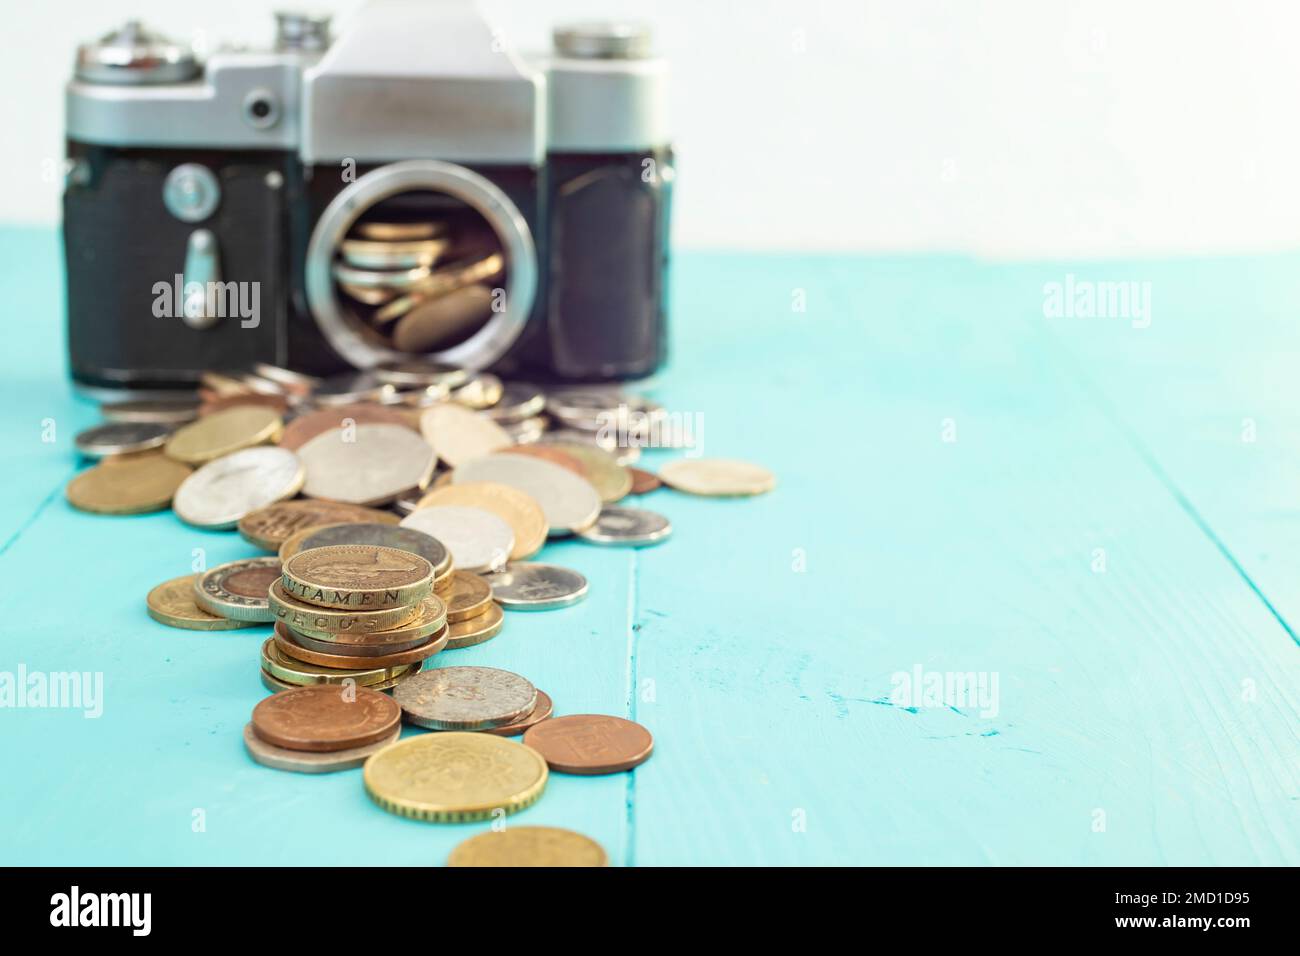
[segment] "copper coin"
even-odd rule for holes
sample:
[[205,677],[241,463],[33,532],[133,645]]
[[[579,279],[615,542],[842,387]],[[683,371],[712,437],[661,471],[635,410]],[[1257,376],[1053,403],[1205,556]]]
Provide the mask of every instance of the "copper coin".
[[286,424],[279,445],[295,451],[314,437],[335,428],[345,427],[349,421],[354,424],[391,424],[417,430],[413,425],[411,416],[405,411],[376,404],[356,403],[329,407],[305,414]]
[[440,595],[447,606],[447,619],[449,623],[457,623],[487,612],[492,599],[492,589],[482,578],[475,574],[463,571],[454,571],[449,588]]
[[262,700],[252,711],[252,725],[257,736],[268,743],[291,750],[329,752],[364,746],[389,737],[400,724],[402,710],[391,698],[379,692],[352,685],[341,687],[320,685],[279,693]]
[[562,467],[585,479],[587,474],[583,464],[576,458],[564,450],[544,445],[526,445],[524,446],[514,446],[503,450],[497,454],[517,454],[545,460]]
[[553,703],[550,697],[544,692],[538,689],[536,693],[536,702],[532,711],[525,716],[509,724],[492,728],[487,728],[483,732],[504,736],[517,736],[524,733],[535,725],[552,717],[553,711]]
[[237,394],[217,395],[205,389],[199,393],[203,400],[197,410],[200,417],[235,407],[252,406],[268,407],[284,415],[289,407],[289,402],[284,396],[270,395],[251,392]]
[[626,771],[644,762],[651,755],[654,740],[648,730],[636,723],[619,717],[589,714],[566,716],[542,721],[526,731],[522,742],[542,754],[552,770],[563,773],[593,775]]
[[349,523],[377,523],[395,525],[398,519],[388,512],[345,503],[309,499],[279,502],[257,510],[245,516],[238,524],[239,533],[251,543],[268,551],[277,551],[281,545],[296,533],[311,527]]
[[390,654],[378,655],[357,655],[334,653],[325,653],[307,648],[295,640],[291,630],[281,623],[276,623],[274,636],[277,645],[282,652],[303,662],[341,669],[363,669],[373,667],[390,667],[422,661],[436,654],[444,648],[449,638],[446,626],[434,634],[431,639],[411,649]]
[[628,470],[632,478],[631,494],[639,495],[648,493],[662,487],[662,482],[655,474],[635,467],[629,467]]

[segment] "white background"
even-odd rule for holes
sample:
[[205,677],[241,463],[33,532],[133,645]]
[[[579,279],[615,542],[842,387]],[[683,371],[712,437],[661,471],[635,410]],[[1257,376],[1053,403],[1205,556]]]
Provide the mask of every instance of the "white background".
[[[484,7],[519,48],[544,48],[550,23],[574,18],[623,16],[651,22],[661,51],[674,61],[673,121],[680,156],[675,228],[680,246],[828,250],[948,250],[1023,257],[1255,250],[1300,246],[1300,9],[1298,3],[1021,0],[897,0],[893,3],[840,0],[667,0],[485,0]],[[270,43],[271,0],[223,0],[218,4],[156,0],[39,0],[8,5],[0,77],[4,174],[0,220],[53,223],[58,219],[58,185],[50,173],[62,150],[62,91],[76,45],[133,15],[174,36]],[[341,14],[357,4],[342,0],[330,8]]]

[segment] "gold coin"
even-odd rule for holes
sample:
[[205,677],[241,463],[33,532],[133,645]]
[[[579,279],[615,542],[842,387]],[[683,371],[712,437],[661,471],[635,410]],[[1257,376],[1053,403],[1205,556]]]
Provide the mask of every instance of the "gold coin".
[[[294,684],[283,681],[268,673],[265,669],[260,669],[260,675],[262,684],[273,693],[277,693],[299,689],[302,685]],[[389,679],[365,686],[370,690],[381,691],[390,690],[408,677],[419,671],[414,665],[411,670]],[[388,742],[384,742],[377,745],[370,745],[366,755],[375,752]],[[312,753],[304,751],[300,752],[286,751],[286,753],[299,753],[304,757],[310,757]],[[400,735],[399,727],[389,742],[396,741]],[[365,760],[358,760],[353,766],[360,766]],[[328,756],[323,753],[318,756]]]
[[447,607],[447,622],[454,623],[469,619],[485,612],[492,601],[492,589],[482,578],[475,574],[463,571],[453,571],[450,585],[446,592],[440,595]]
[[657,476],[672,488],[692,494],[706,496],[747,496],[760,494],[773,490],[776,482],[775,476],[765,468],[747,462],[722,459],[680,459],[669,462],[660,468]]
[[470,732],[441,732],[409,738],[387,747],[367,760],[363,773],[365,789],[380,807],[397,815],[433,822],[464,822],[488,819],[498,810],[510,815],[531,805],[542,795],[548,776],[547,762],[535,751],[525,745],[500,737]]
[[282,419],[276,409],[249,405],[243,405],[212,413],[177,430],[168,440],[164,448],[167,455],[176,460],[193,464],[203,463],[244,448],[276,441],[282,430]]
[[583,835],[567,829],[539,826],[525,826],[481,833],[455,846],[446,864],[453,867],[603,867],[609,864],[607,853],[599,843]]
[[291,628],[322,640],[341,640],[335,635],[348,634],[364,635],[393,629],[410,622],[420,611],[420,605],[394,607],[377,610],[359,610],[326,608],[303,602],[287,593],[281,580],[276,580],[269,588],[268,601],[277,621]]
[[617,461],[613,455],[600,448],[564,442],[555,442],[547,447],[560,450],[575,459],[581,465],[584,477],[595,487],[603,503],[617,502],[630,493],[633,483],[631,472]]
[[332,608],[376,610],[416,604],[430,593],[434,574],[430,562],[414,553],[393,548],[370,545],[339,545],[308,549],[298,553],[284,563],[281,581],[284,589],[290,596],[311,604]]
[[101,463],[75,476],[66,487],[66,498],[72,506],[84,511],[109,514],[135,514],[160,510],[167,507],[177,489],[192,472],[188,466],[155,453],[112,463]]
[[449,639],[445,649],[454,649],[483,643],[495,636],[503,629],[504,613],[499,605],[492,601],[486,610],[473,617],[449,624]]
[[172,579],[156,586],[147,595],[146,602],[149,616],[163,624],[177,628],[212,631],[257,626],[257,622],[232,620],[211,614],[198,607],[195,601],[195,583],[201,575],[191,574]]
[[508,524],[514,533],[515,544],[509,556],[511,560],[521,560],[534,555],[545,543],[548,531],[545,515],[537,501],[525,492],[497,482],[466,482],[437,487],[424,495],[417,503],[416,510],[437,506],[454,506],[477,507],[495,514]]
[[282,682],[302,686],[314,684],[339,684],[350,679],[363,686],[370,686],[406,675],[413,665],[402,665],[391,667],[377,667],[366,669],[342,669],[325,667],[291,658],[280,650],[272,637],[263,644],[261,652],[263,670]]

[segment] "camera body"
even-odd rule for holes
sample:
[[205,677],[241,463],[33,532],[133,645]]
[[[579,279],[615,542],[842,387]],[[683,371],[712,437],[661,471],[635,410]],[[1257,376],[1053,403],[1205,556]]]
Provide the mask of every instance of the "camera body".
[[[117,392],[193,388],[204,370],[242,368],[261,361],[318,376],[415,359],[549,379],[587,381],[642,377],[666,359],[668,235],[673,159],[665,129],[666,65],[649,55],[647,33],[624,25],[588,25],[555,31],[552,55],[523,59],[463,0],[378,0],[364,7],[335,41],[325,20],[280,14],[274,49],[216,51],[201,64],[193,51],[150,34],[134,23],[79,52],[77,72],[67,89],[68,177],[63,203],[70,371],[79,387]],[[340,245],[366,222],[439,215],[472,219],[499,257],[490,314],[454,342],[427,352],[402,351],[364,322],[340,288],[336,263]]]

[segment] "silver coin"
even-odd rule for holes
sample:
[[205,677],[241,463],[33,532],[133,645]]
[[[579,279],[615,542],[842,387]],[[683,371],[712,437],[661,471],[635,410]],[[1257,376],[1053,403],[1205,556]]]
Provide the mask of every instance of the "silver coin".
[[300,544],[299,551],[320,547],[340,545],[373,545],[398,549],[416,554],[426,559],[439,572],[446,570],[452,560],[452,554],[442,541],[417,528],[374,523],[356,523],[330,526],[307,536]]
[[497,403],[486,411],[489,416],[503,425],[531,420],[542,412],[545,406],[545,396],[541,391],[531,386],[520,383],[506,383]]
[[434,451],[420,436],[404,426],[388,424],[361,424],[345,428],[333,428],[314,437],[300,447],[297,452],[306,469],[306,480],[302,490],[306,496],[362,505],[381,505],[391,502],[401,493],[426,486],[432,474],[435,462]]
[[584,444],[607,451],[614,456],[618,464],[628,466],[639,460],[642,452],[638,444],[620,445],[617,436],[605,433],[566,428],[545,432],[538,441],[542,444]]
[[531,496],[541,507],[552,536],[579,532],[594,523],[600,511],[601,501],[598,492],[586,479],[553,462],[518,454],[499,454],[478,458],[454,469],[451,482],[491,481],[511,486]]
[[270,608],[268,592],[270,584],[280,576],[281,564],[278,558],[247,558],[220,565],[201,574],[194,582],[195,603],[205,611],[231,620],[255,622],[270,622],[275,620],[275,614]]
[[435,538],[446,546],[457,569],[476,573],[496,571],[505,566],[514,547],[515,537],[510,525],[497,515],[481,508],[448,505],[421,508],[402,520],[399,527],[420,531]]
[[198,527],[213,528],[231,528],[252,511],[294,496],[303,487],[304,466],[294,452],[274,446],[258,446],[237,451],[206,463],[183,481],[173,497],[173,510],[182,521]]
[[547,395],[546,409],[558,420],[570,427],[585,431],[598,431],[607,426],[621,425],[624,430],[642,433],[648,430],[652,421],[665,415],[665,410],[657,402],[611,388],[553,391]]
[[400,270],[379,270],[358,268],[337,260],[332,266],[332,274],[335,280],[342,284],[367,289],[385,289],[404,291],[417,287],[420,282],[429,278],[431,271],[428,265],[419,266]]
[[509,565],[506,570],[482,577],[492,587],[493,597],[502,607],[515,610],[545,610],[573,605],[585,598],[589,587],[586,578],[575,570],[548,564],[521,562]]
[[396,389],[390,384],[382,381],[371,373],[344,373],[320,381],[313,389],[312,397],[319,405],[335,405],[371,401],[388,402],[396,397]]
[[77,434],[74,441],[77,449],[83,456],[96,459],[111,455],[132,453],[161,447],[174,429],[171,425],[158,423],[130,421],[119,421],[92,427]]
[[467,370],[456,366],[430,361],[407,360],[383,363],[374,367],[371,371],[377,380],[402,388],[427,388],[431,386],[437,386],[447,390],[461,386],[470,379],[470,374]]
[[593,543],[613,545],[641,545],[657,543],[667,538],[672,532],[671,524],[667,518],[657,513],[643,509],[609,506],[605,506],[594,525],[579,534],[582,538]]
[[412,724],[438,730],[477,730],[503,726],[530,713],[536,704],[537,692],[533,684],[521,676],[505,670],[483,667],[440,667],[426,670],[405,680],[393,690],[393,700],[401,706],[406,719]]
[[[396,742],[401,737],[401,727],[396,728],[391,736],[374,743],[341,751],[321,752],[295,751],[270,745],[255,735],[252,723],[247,723],[244,729],[244,742],[250,757],[256,762],[275,769],[304,773],[327,773],[360,767],[373,754]],[[270,690],[292,689],[292,685],[276,686],[283,683],[270,678],[263,671],[263,679]]]
[[400,241],[385,241],[361,239],[344,239],[340,245],[340,252],[349,266],[365,270],[381,270],[410,269],[432,265],[447,248],[446,240],[424,239]]
[[145,422],[178,425],[197,420],[199,403],[197,399],[155,400],[129,401],[101,404],[101,413],[109,422]]
[[500,378],[489,373],[477,373],[468,382],[452,391],[450,397],[452,401],[476,410],[484,410],[496,405],[503,398],[504,386]]

